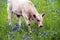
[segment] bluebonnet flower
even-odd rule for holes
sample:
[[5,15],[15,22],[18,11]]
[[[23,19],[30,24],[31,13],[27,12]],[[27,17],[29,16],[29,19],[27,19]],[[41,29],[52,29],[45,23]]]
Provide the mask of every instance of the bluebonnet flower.
[[24,39],[28,36],[25,34],[21,37]]
[[8,20],[7,18],[6,20],[6,24],[5,22],[6,26],[7,27],[11,27],[13,25],[9,25]]
[[10,27],[12,27],[12,24],[9,24]]
[[54,2],[54,0],[50,0],[50,2]]
[[18,27],[16,26],[12,28],[12,31],[17,30]]
[[8,38],[10,40],[10,32],[7,32]]
[[7,0],[2,0],[2,2],[7,2]]
[[29,35],[30,38],[32,38],[32,35]]
[[44,32],[44,35],[48,36],[47,32]]
[[55,12],[55,10],[50,10],[53,12]]
[[45,35],[48,36],[48,34]]
[[17,22],[16,24],[17,28],[19,25]]
[[59,11],[60,10],[56,10],[54,11],[58,13]]
[[40,37],[43,37],[44,35],[45,34],[40,34]]
[[32,28],[31,31],[34,32],[35,32],[35,29]]
[[46,32],[44,32],[44,35],[46,35]]
[[15,35],[12,35],[12,39],[16,38],[15,37]]
[[10,35],[10,32],[7,32],[8,35]]
[[21,31],[17,29],[17,32],[19,32]]
[[24,26],[21,22],[21,28],[24,29]]
[[28,35],[31,39],[32,37],[31,33],[27,33],[27,37]]

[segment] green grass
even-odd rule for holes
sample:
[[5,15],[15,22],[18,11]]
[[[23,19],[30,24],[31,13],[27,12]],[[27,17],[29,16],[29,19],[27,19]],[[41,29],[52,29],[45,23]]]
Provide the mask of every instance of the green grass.
[[[25,27],[25,29],[22,29],[19,25],[18,30],[19,28],[20,32],[15,31],[13,33],[12,30],[8,25],[7,27],[8,24],[7,17],[8,19],[7,15],[8,17],[7,11],[7,7],[6,2],[3,2],[0,0],[0,40],[12,40],[12,35],[14,34],[15,35],[14,40],[60,40],[60,1],[58,0],[56,0],[52,2],[49,1],[51,0],[48,0],[46,3],[46,0],[31,0],[40,14],[43,12],[46,14],[43,18],[43,27],[42,28],[38,28],[38,26],[34,24],[36,23],[33,21],[31,21],[31,26],[30,24],[31,28],[34,28],[35,30],[36,31],[31,33],[33,34],[27,35],[28,32],[29,34],[28,27],[27,29],[25,21],[22,17],[20,18]],[[13,14],[12,22],[13,28],[15,26],[16,20],[16,15]],[[27,37],[24,39],[22,37],[25,33]],[[44,35],[44,31],[45,32],[49,35],[48,36]],[[10,35],[8,36],[7,32],[10,32]],[[56,12],[54,11],[59,10]],[[31,37],[30,38],[30,36],[31,36]]]

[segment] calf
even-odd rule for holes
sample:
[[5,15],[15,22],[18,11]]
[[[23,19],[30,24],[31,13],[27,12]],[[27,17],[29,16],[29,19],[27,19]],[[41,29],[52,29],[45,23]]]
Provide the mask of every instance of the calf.
[[13,24],[11,22],[12,17],[12,13],[16,14],[17,18],[17,21],[20,26],[21,26],[20,16],[24,16],[23,17],[25,20],[28,27],[31,33],[30,22],[32,20],[36,21],[34,22],[39,26],[37,27],[42,27],[42,23],[43,19],[41,18],[46,14],[42,14],[40,15],[35,8],[32,2],[28,0],[8,0],[7,3],[7,9],[8,15],[9,25]]

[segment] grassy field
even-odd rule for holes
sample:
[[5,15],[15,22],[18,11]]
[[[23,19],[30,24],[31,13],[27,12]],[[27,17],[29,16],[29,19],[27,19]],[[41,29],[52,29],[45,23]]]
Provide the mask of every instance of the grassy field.
[[46,14],[43,18],[43,27],[42,28],[38,28],[38,26],[34,24],[36,23],[33,21],[31,21],[31,25],[30,25],[32,29],[33,32],[30,34],[26,25],[26,23],[24,19],[22,17],[20,18],[22,22],[24,25],[24,27],[19,26],[17,29],[17,30],[12,31],[12,28],[15,27],[16,23],[16,15],[13,14],[12,25],[12,26],[11,28],[8,24],[8,22],[7,17],[8,19],[7,14],[7,7],[6,3],[7,5],[6,0],[0,0],[0,40],[60,40],[60,2],[59,4],[60,1],[58,0],[31,0],[40,14],[43,12]]

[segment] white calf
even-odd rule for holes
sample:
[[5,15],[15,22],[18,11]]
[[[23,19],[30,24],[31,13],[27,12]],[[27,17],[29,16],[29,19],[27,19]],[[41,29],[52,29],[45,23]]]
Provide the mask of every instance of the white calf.
[[32,2],[28,0],[8,0],[7,3],[7,9],[8,15],[9,25],[13,23],[11,23],[12,13],[15,13],[17,16],[17,20],[19,24],[20,25],[21,25],[21,21],[19,20],[20,16],[23,16],[27,24],[30,31],[31,32],[30,24],[30,20],[34,20],[35,22],[38,26],[38,27],[42,27],[42,17],[46,14],[42,14],[40,15],[35,8]]

